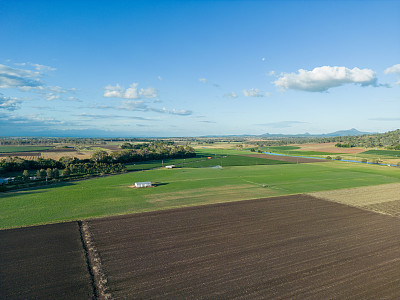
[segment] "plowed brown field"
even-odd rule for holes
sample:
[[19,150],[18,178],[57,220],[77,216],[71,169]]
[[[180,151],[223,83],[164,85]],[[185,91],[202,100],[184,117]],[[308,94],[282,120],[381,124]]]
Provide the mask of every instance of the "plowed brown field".
[[91,299],[93,295],[93,290],[84,252],[77,223],[75,222],[15,229],[0,231],[0,299]]
[[102,262],[103,271],[108,278],[109,290],[115,298],[138,299],[160,298],[169,299],[187,298],[196,299],[208,298],[217,299],[302,299],[306,298],[321,299],[397,299],[400,295],[400,219],[367,211],[337,203],[321,200],[305,194],[186,208],[91,220],[89,224],[93,239]]

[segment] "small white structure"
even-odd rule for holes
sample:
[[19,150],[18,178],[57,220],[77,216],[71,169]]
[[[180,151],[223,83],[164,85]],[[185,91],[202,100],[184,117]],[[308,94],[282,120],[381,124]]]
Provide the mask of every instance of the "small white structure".
[[135,187],[138,188],[151,187],[152,185],[152,183],[150,182],[135,182]]
[[175,168],[175,165],[169,165],[165,166],[165,168],[170,169]]

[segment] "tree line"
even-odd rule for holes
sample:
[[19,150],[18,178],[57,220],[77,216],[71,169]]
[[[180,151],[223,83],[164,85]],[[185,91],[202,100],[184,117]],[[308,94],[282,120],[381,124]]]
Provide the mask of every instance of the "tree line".
[[58,160],[39,158],[36,160],[29,160],[16,157],[10,157],[0,160],[0,173],[29,170],[65,169],[63,171],[74,173],[84,173],[103,172],[107,173],[114,172],[118,172],[123,169],[123,164],[135,162],[173,158],[180,158],[195,157],[196,153],[192,147],[179,145],[173,145],[169,142],[153,142],[136,145],[125,143],[125,149],[113,152],[110,154],[104,150],[100,150],[93,153],[90,159],[79,159],[75,157],[62,157]]

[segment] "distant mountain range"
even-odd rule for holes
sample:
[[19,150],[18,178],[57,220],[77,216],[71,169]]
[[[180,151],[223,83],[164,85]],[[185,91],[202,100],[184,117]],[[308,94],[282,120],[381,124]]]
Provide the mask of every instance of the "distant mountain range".
[[347,130],[343,130],[325,134],[311,134],[307,132],[308,133],[300,134],[273,134],[267,133],[259,135],[224,135],[220,136],[216,135],[208,136],[202,136],[205,137],[229,137],[251,137],[251,136],[255,137],[259,136],[260,137],[327,137],[348,136],[353,136],[369,134],[376,134],[376,132],[362,132],[354,128]]
[[352,136],[368,134],[374,134],[376,133],[368,132],[362,132],[354,128],[347,130],[336,131],[331,133],[323,134],[312,134],[308,133],[291,135],[279,134],[268,134],[270,133],[263,134],[260,136],[266,137],[270,136],[277,137],[281,136],[288,137],[292,136],[299,137],[327,137],[346,136]]

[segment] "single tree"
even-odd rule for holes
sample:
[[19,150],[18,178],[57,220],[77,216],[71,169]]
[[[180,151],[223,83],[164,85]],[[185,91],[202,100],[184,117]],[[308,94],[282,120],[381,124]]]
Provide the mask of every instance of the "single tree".
[[69,168],[68,167],[64,169],[63,172],[63,176],[66,177],[71,175],[71,172]]
[[29,174],[28,170],[24,170],[22,175],[24,180],[28,180],[29,178]]
[[52,174],[53,178],[59,178],[59,170],[56,168],[55,167],[52,171]]
[[53,172],[51,168],[47,168],[46,173],[46,177],[49,179],[53,178]]

